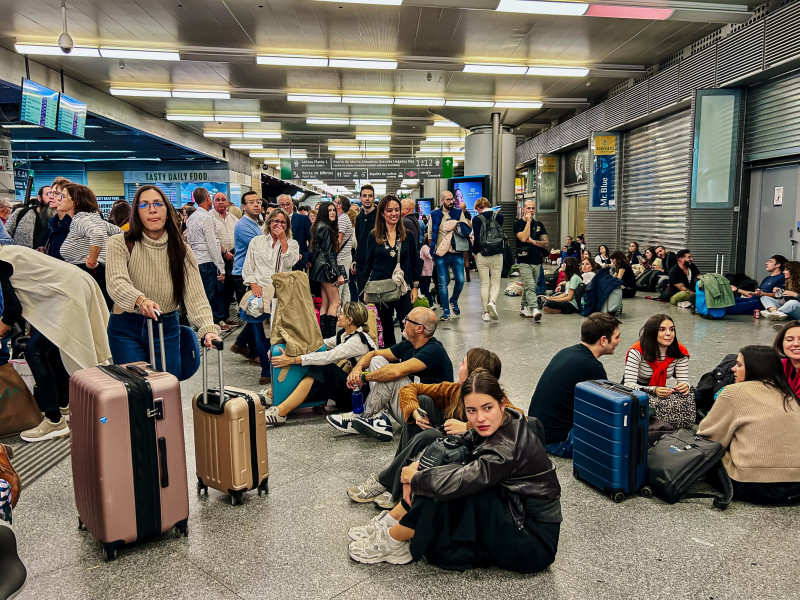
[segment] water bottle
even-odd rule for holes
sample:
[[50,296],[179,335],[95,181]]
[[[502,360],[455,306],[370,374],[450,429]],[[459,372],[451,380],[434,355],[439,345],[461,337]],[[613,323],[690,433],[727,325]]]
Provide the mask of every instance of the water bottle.
[[361,389],[355,389],[352,393],[352,410],[355,415],[360,415],[364,413],[365,409],[364,403],[363,396]]

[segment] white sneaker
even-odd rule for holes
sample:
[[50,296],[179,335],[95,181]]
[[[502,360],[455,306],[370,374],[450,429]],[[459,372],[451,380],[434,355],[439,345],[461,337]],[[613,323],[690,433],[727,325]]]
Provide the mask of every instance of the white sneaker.
[[392,497],[391,491],[386,491],[374,498],[373,502],[382,509],[390,510],[396,506],[399,501]]
[[406,564],[412,561],[413,557],[410,552],[410,543],[397,541],[391,538],[389,534],[389,528],[380,528],[370,537],[351,542],[349,546],[349,553],[352,559],[358,562],[366,564],[374,564],[384,562],[392,564]]
[[21,432],[20,435],[21,439],[27,442],[39,442],[60,437],[70,436],[70,430],[67,424],[65,417],[62,416],[58,423],[54,423],[45,417],[41,423],[35,428]]
[[265,410],[265,416],[266,424],[271,425],[278,425],[286,423],[288,417],[280,415],[279,410],[277,406],[271,406]]
[[386,489],[379,481],[376,474],[371,474],[366,481],[359,485],[350,487],[347,492],[349,498],[354,502],[363,503],[371,502],[377,497],[381,495]]
[[529,318],[533,317],[533,315],[530,311],[528,307],[526,306],[521,309],[519,314],[524,317]]
[[491,320],[490,316],[488,312],[484,312],[482,316],[482,321],[487,322]]
[[[783,320],[788,319],[788,315],[785,313],[778,310],[773,311],[767,311],[766,318],[770,320]],[[762,317],[763,315],[765,311],[762,311]]]
[[675,305],[681,308],[687,308],[691,307],[691,302],[687,301],[680,301]]
[[352,423],[355,416],[353,412],[327,416],[326,419],[329,424],[337,430],[343,433],[353,434],[357,435],[359,433],[353,428]]
[[488,311],[489,315],[492,320],[498,320],[499,316],[494,302],[489,302],[487,306]]
[[541,320],[543,314],[541,310],[537,308],[536,307],[533,311],[532,315],[535,321],[537,321],[537,322]]
[[388,529],[388,523],[383,518],[389,514],[389,510],[384,510],[378,515],[372,518],[370,522],[366,525],[351,528],[348,532],[348,537],[353,541],[366,539],[371,536],[377,531],[381,529]]

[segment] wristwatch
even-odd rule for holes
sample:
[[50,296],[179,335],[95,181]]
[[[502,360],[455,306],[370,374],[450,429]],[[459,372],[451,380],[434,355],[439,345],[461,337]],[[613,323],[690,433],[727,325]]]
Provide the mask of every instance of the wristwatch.
[[367,383],[366,376],[369,371],[363,371],[362,370],[360,378],[363,385]]
[[419,284],[418,282],[414,282],[413,284],[413,288],[419,288]]

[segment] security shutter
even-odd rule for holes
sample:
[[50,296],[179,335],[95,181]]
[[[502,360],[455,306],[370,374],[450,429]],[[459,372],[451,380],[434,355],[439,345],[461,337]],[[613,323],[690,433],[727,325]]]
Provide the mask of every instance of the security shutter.
[[661,244],[674,251],[687,246],[687,214],[689,202],[692,163],[691,124],[690,111],[686,111],[630,131],[624,136],[623,149],[622,193],[620,210],[621,232],[620,246],[627,252],[628,242],[638,242],[642,250],[647,246]]
[[51,170],[37,169],[34,162],[34,181],[32,195],[35,195],[38,190],[43,186],[50,186],[56,177],[64,177],[75,183],[86,185],[86,172],[82,170]]
[[746,162],[764,160],[800,154],[800,75],[794,75],[751,88],[748,92],[746,115],[744,156]]

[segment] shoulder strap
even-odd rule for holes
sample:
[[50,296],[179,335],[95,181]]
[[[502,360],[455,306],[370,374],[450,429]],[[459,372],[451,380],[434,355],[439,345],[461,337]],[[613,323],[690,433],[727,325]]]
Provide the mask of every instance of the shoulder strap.
[[396,263],[398,266],[400,263],[400,257],[402,245],[402,241],[399,241],[398,244],[397,256]]

